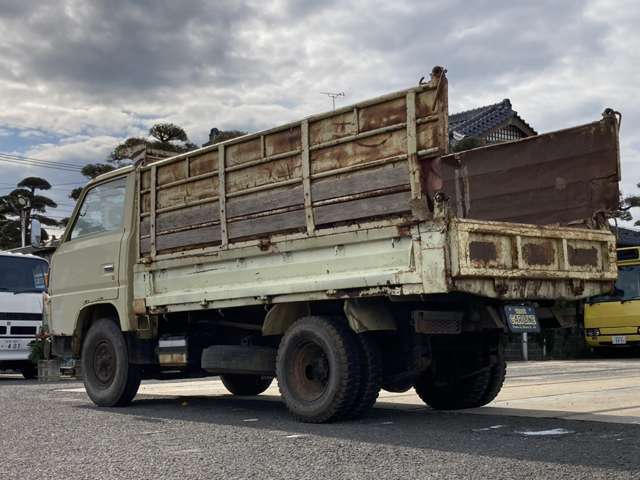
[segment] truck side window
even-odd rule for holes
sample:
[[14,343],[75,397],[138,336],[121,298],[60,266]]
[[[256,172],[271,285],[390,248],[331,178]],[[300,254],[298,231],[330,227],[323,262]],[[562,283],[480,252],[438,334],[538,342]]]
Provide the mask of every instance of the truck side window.
[[121,229],[123,224],[126,179],[123,177],[110,182],[99,185],[90,190],[85,197],[71,232],[71,240],[89,235],[114,231]]

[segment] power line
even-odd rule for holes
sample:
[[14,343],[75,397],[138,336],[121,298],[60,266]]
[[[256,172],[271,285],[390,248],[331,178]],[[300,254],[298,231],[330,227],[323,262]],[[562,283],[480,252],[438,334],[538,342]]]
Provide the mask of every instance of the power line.
[[26,165],[41,166],[47,168],[53,168],[63,170],[71,171],[75,171],[79,172],[82,167],[77,166],[73,166],[69,164],[61,164],[50,162],[43,160],[27,160],[5,155],[0,152],[0,158],[4,161],[9,163],[13,163],[21,165]]
[[54,164],[68,167],[79,168],[76,164],[72,163],[64,162],[59,161],[61,160],[48,160],[44,158],[25,157],[24,155],[16,155],[12,153],[0,152],[3,157],[9,157],[13,158],[17,160],[27,160],[33,162],[42,162]]
[[19,160],[11,158],[8,158],[0,154],[0,162],[2,162],[19,165],[28,165],[37,167],[42,168],[47,168],[62,171],[78,173],[81,171],[81,167],[73,167],[61,166],[50,164],[46,162],[40,163],[28,160]]

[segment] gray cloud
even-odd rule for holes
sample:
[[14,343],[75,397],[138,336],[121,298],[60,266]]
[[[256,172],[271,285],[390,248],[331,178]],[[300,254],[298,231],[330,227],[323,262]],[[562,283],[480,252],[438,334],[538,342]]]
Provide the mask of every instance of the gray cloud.
[[[518,112],[541,132],[595,119],[607,105],[623,110],[623,187],[630,191],[640,179],[640,157],[637,98],[640,91],[640,35],[636,28],[640,15],[635,0],[581,0],[521,2],[502,0],[446,0],[391,2],[385,0],[321,2],[299,0],[191,1],[148,0],[130,1],[67,0],[50,2],[0,0],[0,130],[41,133],[61,138],[57,144],[29,147],[32,154],[96,162],[107,148],[104,140],[142,134],[155,121],[171,121],[184,125],[194,140],[203,142],[210,126],[257,130],[324,110],[331,104],[319,92],[327,90],[344,90],[349,103],[413,84],[435,64],[443,64],[449,69],[451,110],[470,108],[510,97]],[[95,138],[104,139],[96,148]]]

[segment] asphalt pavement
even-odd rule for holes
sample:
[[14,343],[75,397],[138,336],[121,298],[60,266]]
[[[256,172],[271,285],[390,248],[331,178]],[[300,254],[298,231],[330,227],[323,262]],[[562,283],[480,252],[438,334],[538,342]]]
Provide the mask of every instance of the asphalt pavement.
[[146,382],[132,407],[103,410],[92,405],[76,381],[41,383],[21,380],[18,376],[0,375],[0,479],[104,479],[127,478],[200,479],[209,478],[238,479],[421,478],[493,478],[640,478],[640,360],[600,361],[511,364],[505,389],[494,403],[482,409],[458,412],[436,412],[418,403],[412,394],[397,395],[384,394],[374,409],[361,420],[323,425],[310,425],[293,422],[273,389],[258,397],[236,398],[226,395],[216,379],[164,383]]

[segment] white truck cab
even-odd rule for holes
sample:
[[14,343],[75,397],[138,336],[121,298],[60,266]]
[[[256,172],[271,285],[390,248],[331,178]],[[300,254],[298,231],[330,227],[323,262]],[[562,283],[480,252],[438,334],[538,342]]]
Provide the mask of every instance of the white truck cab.
[[42,310],[43,294],[46,290],[45,277],[48,271],[48,261],[36,256],[16,253],[0,252],[0,369],[12,369],[21,371],[24,377],[28,379],[36,377],[36,368],[29,358],[30,352],[30,344],[42,326]]

